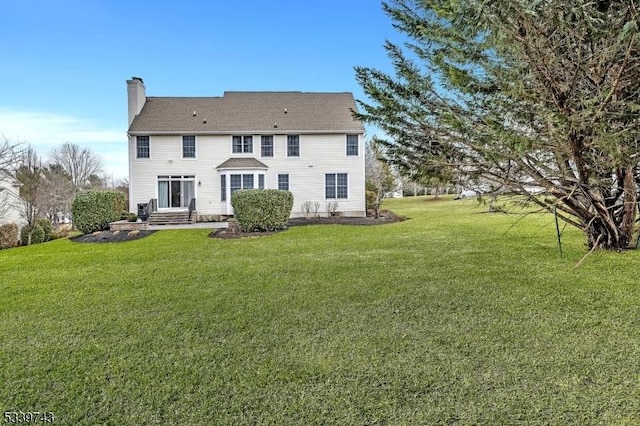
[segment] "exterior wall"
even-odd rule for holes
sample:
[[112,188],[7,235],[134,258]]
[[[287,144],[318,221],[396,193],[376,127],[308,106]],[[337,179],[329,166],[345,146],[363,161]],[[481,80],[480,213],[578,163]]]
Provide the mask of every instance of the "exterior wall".
[[21,213],[21,201],[19,195],[19,189],[15,184],[14,186],[15,181],[0,172],[0,198],[0,225],[8,223],[16,223],[19,227],[23,226],[25,222]]
[[303,215],[303,203],[308,202],[320,204],[320,213],[327,214],[327,203],[334,200],[325,200],[325,173],[348,173],[348,199],[338,199],[338,211],[347,216],[365,216],[364,147],[363,134],[359,135],[358,156],[346,156],[346,134],[300,134],[300,157],[287,157],[287,135],[274,134],[274,157],[262,157],[260,135],[253,135],[253,154],[232,154],[232,135],[223,135],[196,135],[196,159],[182,159],[182,135],[149,136],[150,159],[136,159],[136,136],[129,136],[130,182],[130,211],[137,212],[137,203],[146,203],[153,198],[157,198],[157,176],[162,175],[195,175],[195,194],[198,213],[206,215],[227,215],[227,205],[221,199],[220,171],[215,168],[231,157],[238,158],[242,157],[255,158],[268,166],[265,175],[265,188],[278,189],[278,174],[289,173],[289,188],[294,196],[293,217]]

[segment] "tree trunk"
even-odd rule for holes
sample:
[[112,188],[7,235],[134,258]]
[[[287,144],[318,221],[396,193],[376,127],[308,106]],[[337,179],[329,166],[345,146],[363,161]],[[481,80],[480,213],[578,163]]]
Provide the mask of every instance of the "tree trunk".
[[636,185],[633,175],[633,168],[630,167],[618,170],[618,177],[623,180],[623,203],[621,210],[620,216],[615,217],[613,208],[607,209],[598,203],[594,203],[599,215],[591,220],[585,230],[588,248],[596,248],[614,250],[624,250],[628,249],[633,240],[633,230],[635,219],[637,198]]

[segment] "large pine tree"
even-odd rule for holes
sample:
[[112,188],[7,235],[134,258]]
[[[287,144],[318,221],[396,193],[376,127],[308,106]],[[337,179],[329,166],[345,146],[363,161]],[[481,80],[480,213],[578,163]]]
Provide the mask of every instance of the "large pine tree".
[[[640,85],[640,51],[639,16],[635,1],[481,0],[396,0],[382,5],[393,24],[408,40],[402,47],[387,42],[386,49],[394,67],[394,76],[371,68],[356,67],[356,76],[370,101],[361,103],[359,118],[380,127],[386,135],[382,142],[389,161],[407,169],[452,170],[466,179],[478,179],[521,194],[549,211],[556,207],[565,221],[583,230],[589,247],[625,249],[632,241],[637,199],[636,169],[638,162],[640,131],[638,124]],[[544,188],[544,193],[532,195],[529,190],[533,186]]]

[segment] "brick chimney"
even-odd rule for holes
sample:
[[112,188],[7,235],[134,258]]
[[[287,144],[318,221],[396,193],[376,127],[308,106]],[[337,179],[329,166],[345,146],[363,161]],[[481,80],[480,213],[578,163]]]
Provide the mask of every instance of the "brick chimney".
[[128,122],[129,128],[134,118],[141,112],[146,100],[146,96],[145,87],[142,78],[138,77],[132,77],[131,80],[127,80],[128,104]]

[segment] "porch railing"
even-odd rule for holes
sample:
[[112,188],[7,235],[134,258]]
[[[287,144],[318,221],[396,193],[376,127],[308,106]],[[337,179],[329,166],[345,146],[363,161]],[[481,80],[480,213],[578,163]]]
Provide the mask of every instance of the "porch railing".
[[190,201],[188,210],[189,214],[188,219],[189,217],[189,221],[190,221],[192,217],[192,213],[196,210],[196,198],[192,198]]
[[157,199],[150,199],[149,203],[145,206],[144,213],[145,216],[147,221],[148,221],[152,213],[157,211]]

